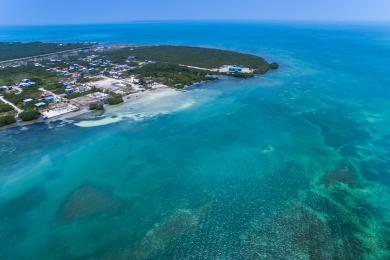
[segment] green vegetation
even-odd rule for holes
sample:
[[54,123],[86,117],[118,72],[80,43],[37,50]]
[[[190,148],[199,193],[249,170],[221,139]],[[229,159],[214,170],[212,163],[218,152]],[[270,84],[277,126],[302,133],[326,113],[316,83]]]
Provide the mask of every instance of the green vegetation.
[[272,62],[270,65],[270,69],[275,70],[279,68],[279,64],[275,62]]
[[126,48],[112,50],[105,53],[105,57],[116,63],[124,63],[130,55],[138,58],[137,59],[176,64],[181,64],[205,68],[217,68],[226,65],[238,65],[251,68],[256,70],[256,73],[261,74],[266,73],[270,68],[270,64],[264,59],[258,56],[230,51],[206,48],[175,46],[152,46],[148,47]]
[[21,43],[17,42],[11,43],[4,42],[0,44],[0,61],[10,60],[34,56],[47,54],[57,52],[69,50],[86,47],[89,45],[81,44],[68,44],[46,43],[37,42],[27,43]]
[[123,98],[121,97],[123,96],[117,95],[113,95],[111,96],[107,99],[107,103],[110,105],[116,105],[124,102]]
[[40,116],[40,115],[39,111],[38,111],[34,109],[27,109],[23,111],[19,116],[23,121],[31,121],[39,118]]
[[14,116],[12,115],[6,115],[4,116],[0,116],[0,127],[1,127],[15,123],[16,123],[16,120]]
[[253,78],[255,75],[252,73],[230,73],[225,75],[232,76],[238,78],[244,78],[242,79]]
[[193,69],[182,66],[172,64],[164,63],[152,63],[132,70],[131,69],[130,73],[135,73],[140,79],[149,78],[156,82],[172,87],[180,89],[198,82],[210,80],[216,79],[210,76],[209,76],[207,72],[200,70]]
[[95,87],[91,88],[90,90],[82,92],[74,92],[66,97],[70,98],[68,99],[73,99],[79,97],[86,96],[86,95],[94,93],[98,91]]
[[13,107],[11,105],[3,103],[0,103],[0,113],[3,113],[13,111]]
[[17,106],[21,108],[24,108],[23,100],[26,99],[30,98],[34,100],[33,101],[32,103],[38,102],[39,97],[40,99],[41,91],[39,91],[37,87],[31,87],[31,88],[23,90],[23,92],[19,94],[13,92],[5,93],[4,94],[4,98]]
[[46,71],[46,68],[38,67],[34,66],[30,64],[29,65],[20,67],[8,67],[0,70],[0,85],[15,85],[24,79],[30,79],[36,83],[35,87],[43,87],[48,90],[50,90],[58,94],[63,93],[64,89],[62,85],[59,82],[61,78],[54,73]]
[[91,82],[92,82],[94,81],[90,78],[84,77],[80,77],[77,81],[77,83],[83,84]]

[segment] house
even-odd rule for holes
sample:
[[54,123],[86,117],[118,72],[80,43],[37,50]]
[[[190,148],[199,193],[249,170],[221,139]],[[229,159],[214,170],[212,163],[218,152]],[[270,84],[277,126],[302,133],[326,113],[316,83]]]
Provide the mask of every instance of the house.
[[68,95],[72,94],[74,91],[74,89],[70,87],[68,87],[65,89],[65,93]]
[[44,100],[46,103],[53,103],[55,101],[54,96],[50,96],[52,95],[45,97]]
[[242,68],[238,66],[229,66],[229,72],[232,73],[240,73],[242,72]]
[[219,73],[252,73],[255,71],[247,67],[245,67],[234,65],[225,65],[221,67],[214,70],[221,72]]
[[76,70],[77,69],[73,66],[69,66],[68,71],[71,72],[75,72]]
[[24,79],[20,82],[23,83],[33,83],[33,81],[29,79]]
[[81,70],[81,74],[85,75],[90,74],[90,70],[85,68],[86,69]]
[[24,99],[23,102],[24,106],[28,106],[28,105],[32,104],[33,100],[34,99],[29,98],[28,99]]
[[40,103],[36,103],[35,106],[36,108],[41,109],[45,107],[46,107],[46,103],[42,102],[38,102]]
[[0,91],[5,91],[12,90],[12,86],[0,86]]
[[68,69],[68,72],[74,72],[79,71],[80,67],[78,64],[72,64],[74,65],[70,65]]
[[132,61],[138,58],[135,56],[129,56],[127,60],[128,61]]
[[76,87],[76,91],[82,93],[90,90],[92,88],[88,86],[84,84],[85,85],[81,85]]
[[28,79],[24,79],[17,85],[22,88],[27,88],[33,85],[35,85],[35,82],[31,81],[33,80]]

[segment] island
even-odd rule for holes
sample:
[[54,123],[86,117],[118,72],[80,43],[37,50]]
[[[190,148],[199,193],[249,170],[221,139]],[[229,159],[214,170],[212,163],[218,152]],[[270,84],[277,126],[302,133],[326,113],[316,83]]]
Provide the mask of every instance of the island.
[[108,106],[115,106],[127,101],[124,97],[132,94],[162,88],[172,88],[178,90],[182,90],[197,83],[218,80],[223,76],[242,78],[249,78],[264,74],[279,67],[277,63],[269,63],[263,58],[255,55],[209,48],[180,46],[134,46],[124,45],[74,44],[42,43],[35,42],[33,43],[0,43],[0,127],[17,123],[49,119],[72,113],[81,113],[93,110],[103,110]]

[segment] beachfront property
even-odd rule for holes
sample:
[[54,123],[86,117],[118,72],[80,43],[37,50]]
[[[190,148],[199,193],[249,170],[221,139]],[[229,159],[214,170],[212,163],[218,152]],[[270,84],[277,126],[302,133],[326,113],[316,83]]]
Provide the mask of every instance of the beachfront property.
[[[23,70],[26,77],[13,87],[13,91],[9,93],[9,100],[13,101],[20,110],[31,110],[34,106],[46,118],[51,118],[79,110],[86,112],[91,108],[91,104],[99,102],[111,105],[117,101],[122,101],[124,96],[149,90],[170,87],[178,90],[196,83],[214,79],[213,74],[220,74],[238,76],[242,73],[255,74],[256,70],[248,68],[251,64],[247,62],[246,66],[230,65],[225,65],[221,62],[217,62],[220,54],[218,50],[214,50],[210,54],[208,49],[199,49],[208,54],[197,60],[200,64],[192,65],[186,61],[194,50],[187,47],[173,47],[167,46],[146,48],[125,46],[102,46],[86,50],[87,55],[69,59],[70,55],[74,56],[81,51],[69,52],[64,55],[52,55],[37,59],[16,60],[6,66],[19,66],[31,64],[37,67],[32,70],[30,66]],[[183,63],[164,65],[166,61],[159,61],[158,54],[155,58],[155,48],[162,52],[167,48],[177,48],[190,55],[180,55],[176,58],[183,59]],[[151,50],[151,57],[136,58],[143,55],[134,55],[130,52],[138,50],[149,52]],[[236,53],[239,58],[240,62],[235,62],[235,58],[225,64],[242,64],[242,54]],[[207,67],[208,61],[203,64],[203,60],[213,61],[215,67]],[[32,86],[39,85],[30,79],[41,78],[38,89]],[[16,95],[23,94],[23,102],[18,101]],[[0,89],[7,92],[9,89],[4,86]],[[176,56],[176,52],[172,51],[170,55]],[[198,53],[196,47],[194,52]],[[16,78],[15,82],[21,79]],[[182,67],[187,67],[184,71]]]
[[34,105],[37,109],[42,109],[46,107],[48,105],[44,102],[39,102]]
[[223,73],[253,73],[254,71],[254,70],[249,68],[235,65],[225,65],[217,69],[218,72]]
[[110,95],[100,92],[97,92],[89,94],[86,96],[88,97],[95,100],[95,101],[99,101],[103,102],[106,101],[109,96]]
[[57,104],[49,109],[41,112],[43,118],[45,119],[49,119],[60,116],[80,110],[81,109],[77,106],[69,103],[59,103],[61,104]]
[[111,92],[119,95],[123,95],[130,92],[131,90],[132,83],[124,80],[119,79],[115,79],[107,77],[104,77],[100,80],[92,83],[89,85],[95,87],[98,89],[104,92],[105,91]]
[[242,68],[238,66],[229,66],[229,68],[228,68],[230,73],[240,73],[242,72]]
[[[57,55],[52,55],[36,58],[15,60],[11,62],[2,63],[2,67],[18,68],[30,64],[38,69],[32,70],[26,67],[26,78],[22,80],[18,79],[14,87],[2,86],[0,90],[7,93],[8,97],[21,112],[24,110],[34,110],[38,109],[44,119],[51,118],[80,110],[85,111],[89,110],[89,104],[99,102],[105,102],[109,96],[114,94],[122,96],[132,91],[130,84],[122,80],[122,74],[131,68],[126,64],[113,64],[111,61],[96,53],[84,57],[80,57],[76,60],[68,61],[69,56],[77,55],[81,51],[75,51]],[[104,79],[104,75],[110,75],[118,80],[111,83],[112,78],[108,78],[108,82],[103,82],[103,86],[98,90],[93,83]],[[39,89],[31,87],[38,85],[31,79],[41,77],[41,74],[44,79],[39,85]],[[17,103],[17,95],[25,93],[24,98],[21,102]],[[93,51],[104,51],[110,48],[106,47],[102,47]],[[92,48],[85,51],[90,53]],[[55,81],[56,77],[58,79],[57,86]]]
[[89,108],[90,105],[98,102],[101,103],[105,103],[105,102],[110,96],[110,95],[105,93],[99,92],[95,92],[86,95],[77,97],[71,100],[72,104],[76,105],[81,108]]

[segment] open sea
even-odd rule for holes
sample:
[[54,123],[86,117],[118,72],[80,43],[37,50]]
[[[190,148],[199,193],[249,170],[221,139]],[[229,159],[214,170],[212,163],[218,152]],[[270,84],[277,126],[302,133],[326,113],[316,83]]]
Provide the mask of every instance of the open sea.
[[195,86],[183,92],[167,92],[122,106],[96,119],[76,118],[68,123],[56,122],[0,130],[0,259],[345,259],[390,259],[390,24],[339,24],[204,22],[167,22],[82,26],[0,27],[0,41],[92,42],[138,44],[168,44],[212,47],[257,54],[282,65],[278,71],[251,79],[227,79]]

